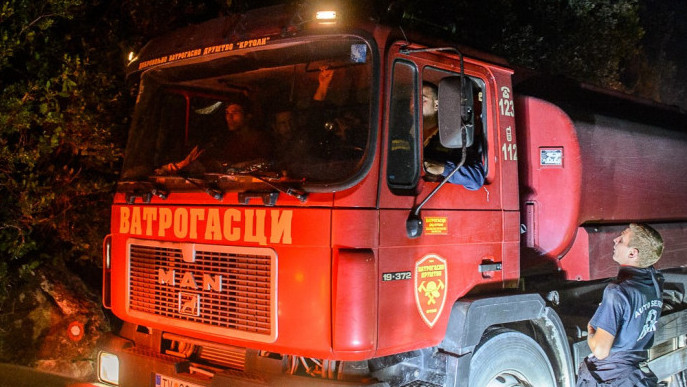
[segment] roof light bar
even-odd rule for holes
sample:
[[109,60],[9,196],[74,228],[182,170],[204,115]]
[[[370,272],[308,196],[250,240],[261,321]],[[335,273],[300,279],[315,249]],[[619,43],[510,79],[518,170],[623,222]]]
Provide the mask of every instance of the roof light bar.
[[323,21],[336,21],[337,17],[337,15],[336,11],[332,10],[326,10],[322,11],[317,11],[316,14],[316,20]]

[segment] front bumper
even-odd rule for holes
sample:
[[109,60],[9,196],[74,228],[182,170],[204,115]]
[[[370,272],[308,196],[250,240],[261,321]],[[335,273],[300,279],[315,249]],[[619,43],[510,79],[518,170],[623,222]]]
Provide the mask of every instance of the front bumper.
[[162,376],[192,385],[205,387],[226,386],[388,386],[388,384],[374,381],[343,381],[288,374],[283,372],[284,368],[284,361],[280,358],[250,356],[246,358],[245,371],[217,368],[205,365],[195,364],[185,359],[162,354],[152,349],[141,346],[135,346],[134,343],[114,335],[101,350],[116,355],[119,360],[119,386],[156,387],[156,377]]

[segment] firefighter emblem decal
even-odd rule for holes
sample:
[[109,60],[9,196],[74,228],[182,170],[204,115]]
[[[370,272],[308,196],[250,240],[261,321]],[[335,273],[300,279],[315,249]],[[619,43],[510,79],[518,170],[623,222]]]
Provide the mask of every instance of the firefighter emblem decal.
[[415,297],[418,310],[422,318],[429,327],[433,327],[440,316],[443,310],[446,299],[447,277],[446,264],[446,260],[434,254],[430,254],[417,261],[415,265]]

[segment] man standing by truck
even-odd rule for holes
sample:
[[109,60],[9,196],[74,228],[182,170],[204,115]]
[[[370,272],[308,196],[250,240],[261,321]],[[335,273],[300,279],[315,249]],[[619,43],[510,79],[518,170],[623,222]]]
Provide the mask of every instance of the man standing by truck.
[[651,266],[659,260],[663,251],[663,241],[659,233],[648,225],[642,224],[631,224],[614,241],[613,260],[620,264],[618,278],[605,288],[602,301],[588,325],[588,343],[592,352],[580,366],[577,386],[655,386],[658,382],[651,371],[641,365],[647,358],[646,350],[652,346],[656,324],[661,314],[663,277]]

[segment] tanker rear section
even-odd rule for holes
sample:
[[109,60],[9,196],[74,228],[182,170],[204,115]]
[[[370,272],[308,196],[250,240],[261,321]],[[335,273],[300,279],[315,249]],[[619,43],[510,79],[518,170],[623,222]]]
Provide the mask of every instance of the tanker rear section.
[[583,88],[564,88],[562,94],[541,94],[532,86],[525,89],[530,95],[521,95],[516,100],[519,150],[521,157],[519,166],[522,221],[526,228],[522,242],[522,266],[525,273],[553,269],[562,270],[567,280],[593,280],[615,276],[616,266],[611,258],[612,241],[629,222],[651,223],[662,234],[666,242],[666,248],[658,268],[671,268],[684,266],[684,258],[681,254],[687,237],[687,180],[683,174],[687,160],[687,116],[678,111],[607,93]]

